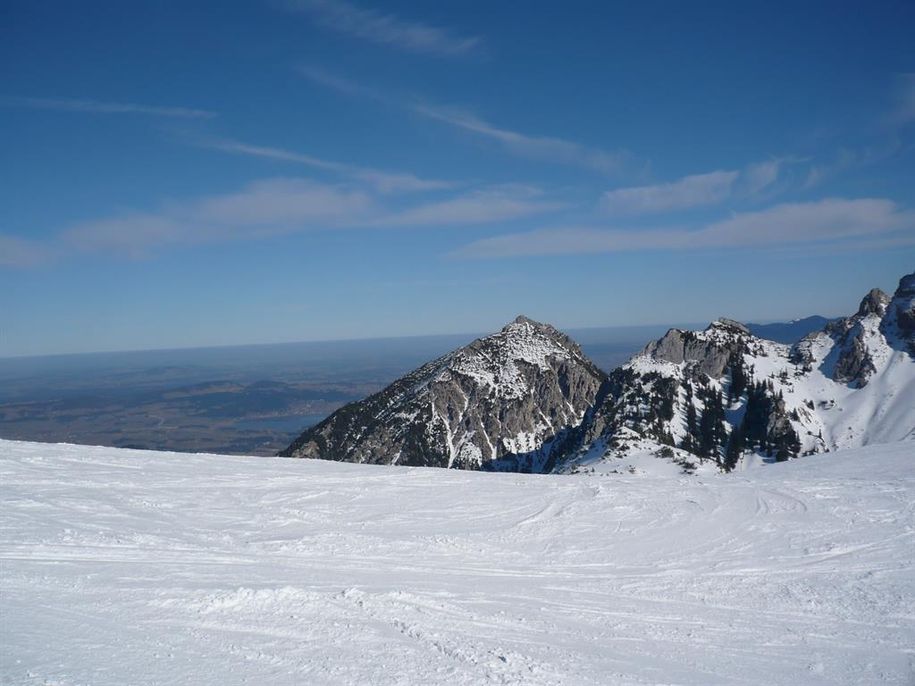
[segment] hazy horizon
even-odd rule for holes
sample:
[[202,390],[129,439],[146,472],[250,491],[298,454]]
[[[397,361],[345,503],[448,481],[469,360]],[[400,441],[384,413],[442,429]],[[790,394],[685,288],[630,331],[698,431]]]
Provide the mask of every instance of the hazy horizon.
[[[339,343],[363,343],[425,339],[436,339],[485,336],[498,331],[499,327],[489,331],[464,331],[429,333],[419,333],[394,336],[372,336],[345,338],[329,338],[319,339],[207,344],[179,347],[140,348],[41,353],[37,354],[5,355],[0,356],[0,360],[6,360],[30,358],[47,358],[94,355],[194,351],[203,351],[210,350],[290,346],[315,344],[315,345]],[[684,328],[705,327],[709,322],[676,322],[672,323],[656,323],[636,325],[567,327],[556,327],[567,334],[608,331],[625,331],[640,332],[665,328]],[[769,320],[754,323],[763,324],[786,320]],[[549,324],[553,322],[542,322]]]
[[[315,345],[341,343],[363,343],[425,339],[455,339],[463,337],[479,337],[488,335],[499,330],[501,326],[488,331],[463,331],[372,336],[345,338],[320,338],[304,340],[260,341],[247,342],[206,344],[186,346],[171,346],[147,348],[110,349],[0,355],[0,360],[12,360],[34,358],[57,358],[62,357],[143,353],[198,351],[307,345]],[[631,331],[634,337],[639,340],[641,335],[656,330],[672,328],[691,329],[704,328],[718,317],[705,321],[655,323],[624,325],[603,325],[562,327],[548,321],[542,322],[552,325],[575,338],[589,332]],[[815,313],[799,317],[756,320],[754,321],[748,319],[738,320],[748,324],[761,325],[793,322],[811,317],[826,316]],[[837,313],[834,317],[849,315],[850,311],[842,313]],[[507,324],[512,320],[508,320],[503,324]]]

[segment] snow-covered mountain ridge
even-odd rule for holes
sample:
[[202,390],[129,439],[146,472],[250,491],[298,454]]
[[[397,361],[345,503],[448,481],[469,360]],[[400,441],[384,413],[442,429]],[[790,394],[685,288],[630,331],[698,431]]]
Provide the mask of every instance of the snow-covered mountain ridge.
[[410,373],[376,395],[344,407],[302,435],[282,454],[342,461],[516,471],[576,471],[640,454],[672,460],[688,472],[710,465],[726,472],[759,460],[778,460],[857,446],[915,438],[915,273],[903,277],[893,297],[874,288],[862,300],[854,315],[829,321],[824,328],[791,345],[758,338],[740,322],[722,318],[701,332],[672,329],[608,376],[599,370],[570,338],[548,325],[520,317],[495,334],[477,340]]
[[915,273],[903,277],[893,298],[876,289],[866,295],[854,315],[833,322],[791,346],[756,338],[742,324],[723,318],[700,332],[672,330],[610,376],[610,390],[560,467],[568,470],[635,453],[649,453],[680,461],[689,471],[699,460],[710,460],[728,471],[760,456],[781,460],[807,454],[915,438]]
[[347,405],[316,426],[304,432],[282,455],[297,457],[313,457],[343,461],[477,469],[509,461],[507,468],[543,471],[550,459],[552,441],[569,427],[579,424],[595,402],[606,376],[582,352],[578,345],[553,327],[520,316],[497,333],[480,339],[417,369],[380,392],[360,402]]

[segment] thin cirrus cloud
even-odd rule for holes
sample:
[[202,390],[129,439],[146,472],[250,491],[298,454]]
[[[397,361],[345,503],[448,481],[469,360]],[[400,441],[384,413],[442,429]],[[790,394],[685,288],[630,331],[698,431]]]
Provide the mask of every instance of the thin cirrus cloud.
[[200,119],[209,119],[217,116],[215,112],[206,110],[181,107],[152,106],[141,104],[99,101],[88,99],[17,97],[0,97],[0,105],[8,107],[103,114],[132,114],[162,117]]
[[[321,183],[301,178],[274,178],[254,182],[236,192],[209,196],[188,201],[163,204],[157,211],[129,213],[84,223],[65,230],[58,238],[58,243],[78,251],[110,253],[141,259],[168,247],[257,239],[307,231],[342,229],[403,229],[483,225],[546,213],[559,206],[545,199],[538,189],[522,186],[496,186],[465,192],[444,200],[389,206],[385,201],[389,197],[375,193],[369,187]],[[19,266],[29,266],[20,260]]]
[[50,261],[53,257],[50,249],[41,243],[15,236],[0,234],[0,266],[7,267],[31,267],[40,265]]
[[506,185],[477,190],[446,200],[420,205],[382,217],[371,223],[380,226],[415,227],[430,226],[475,225],[512,220],[546,213],[563,208],[564,204],[543,198],[542,190],[530,187],[517,185]]
[[255,182],[234,193],[210,196],[187,202],[166,204],[155,213],[132,213],[80,224],[65,231],[61,237],[66,245],[90,252],[111,252],[132,257],[144,257],[162,247],[262,238],[296,231],[315,226],[330,227],[348,225],[369,215],[374,207],[372,198],[366,192],[325,184],[319,184],[305,179],[275,178]]
[[614,153],[588,147],[575,142],[555,137],[533,136],[496,126],[477,116],[464,111],[421,104],[413,104],[408,108],[414,113],[464,131],[496,141],[506,149],[521,156],[525,157],[587,168],[606,174],[618,173],[623,167],[627,157],[624,153]]
[[460,109],[428,104],[415,97],[396,97],[379,90],[312,66],[301,66],[298,71],[311,82],[350,97],[371,100],[448,126],[454,129],[493,141],[512,154],[528,159],[538,159],[557,164],[576,166],[605,174],[618,174],[632,163],[631,156],[624,151],[610,152],[557,137],[530,135],[496,125],[476,115]]
[[299,164],[322,170],[367,183],[382,193],[402,193],[441,190],[454,187],[455,183],[439,180],[421,178],[409,173],[391,172],[326,160],[281,148],[253,145],[233,140],[215,139],[208,139],[195,142],[198,147],[236,154]]
[[443,57],[460,57],[473,54],[479,50],[482,40],[476,36],[460,36],[450,30],[400,18],[395,15],[357,6],[344,0],[288,0],[282,4],[287,10],[309,14],[319,26],[375,43],[408,52]]
[[686,176],[671,182],[617,189],[603,193],[600,202],[601,207],[607,214],[624,215],[657,214],[680,210],[718,205],[732,198],[744,198],[756,195],[770,187],[778,180],[781,167],[785,160],[774,159],[750,165],[741,170],[722,170]]
[[657,213],[681,209],[718,204],[730,196],[734,183],[739,175],[737,171],[717,171],[709,173],[686,176],[674,182],[618,189],[604,193],[600,201],[603,211],[612,214],[634,214]]
[[898,76],[895,96],[897,101],[887,117],[887,123],[892,127],[904,127],[915,122],[915,73],[905,73]]
[[629,251],[760,248],[803,243],[830,243],[835,241],[854,240],[864,243],[915,229],[915,211],[901,209],[894,201],[883,199],[854,199],[828,198],[816,202],[780,204],[761,211],[740,213],[697,229],[680,227],[648,229],[562,228],[501,235],[476,241],[454,251],[454,256],[468,258],[495,258],[625,252]]

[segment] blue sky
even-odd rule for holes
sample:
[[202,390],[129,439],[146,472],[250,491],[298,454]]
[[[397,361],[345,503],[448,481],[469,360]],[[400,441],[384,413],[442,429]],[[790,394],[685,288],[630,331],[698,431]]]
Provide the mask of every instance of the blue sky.
[[873,285],[889,290],[915,264],[915,3],[748,3],[467,2],[412,3],[335,0],[253,0],[246,2],[5,2],[0,30],[0,355],[12,355],[495,330],[519,312],[566,328],[708,320],[724,315],[747,321],[847,313]]

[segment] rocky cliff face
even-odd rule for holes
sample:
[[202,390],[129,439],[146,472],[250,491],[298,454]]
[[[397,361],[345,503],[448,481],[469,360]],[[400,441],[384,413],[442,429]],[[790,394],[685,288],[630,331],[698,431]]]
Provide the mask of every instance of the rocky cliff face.
[[[624,457],[632,453],[649,452],[678,461],[685,467],[706,460],[728,469],[735,465],[743,451],[756,450],[770,452],[784,458],[797,454],[801,446],[782,395],[768,377],[768,360],[779,355],[787,361],[789,347],[754,337],[745,326],[732,320],[720,319],[703,331],[671,330],[657,341],[649,344],[628,363],[610,375],[609,390],[584,427],[577,432],[577,441],[567,442],[560,468],[607,457]],[[739,437],[729,452],[734,434]]]
[[877,333],[891,297],[879,289],[872,289],[862,300],[857,311],[853,316],[837,320],[828,325],[823,332],[812,334],[796,346],[797,351],[803,351],[809,338],[819,338],[825,335],[832,338],[835,359],[827,373],[833,380],[859,388],[864,386],[876,371],[874,356],[875,350],[871,340]]
[[704,332],[697,332],[672,329],[659,340],[648,344],[640,355],[661,362],[668,362],[673,364],[690,363],[688,367],[693,374],[703,374],[713,377],[720,377],[727,367],[732,356],[744,349],[747,340],[753,338],[746,326],[733,320],[723,318],[712,323]]
[[579,425],[595,402],[606,378],[571,339],[552,327],[521,316],[495,334],[477,340],[416,370],[366,400],[345,406],[319,424],[303,433],[282,455],[367,463],[414,465],[470,469],[485,468],[542,471],[550,462],[554,447],[570,428]]
[[893,297],[887,305],[885,313],[881,323],[881,331],[888,341],[895,342],[905,348],[908,353],[915,358],[915,273],[904,276],[901,280]]
[[823,329],[790,346],[754,337],[743,324],[722,318],[703,331],[672,330],[610,375],[606,394],[584,424],[565,442],[557,468],[567,471],[589,463],[640,453],[659,455],[680,463],[688,470],[704,460],[730,470],[749,454],[780,460],[806,454],[871,443],[915,438],[915,274],[903,277],[892,299],[877,288],[866,294],[854,315],[831,322]]

